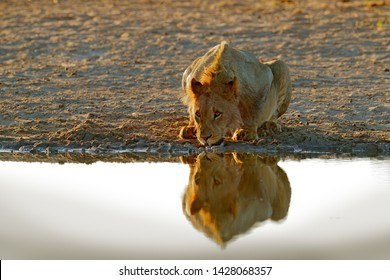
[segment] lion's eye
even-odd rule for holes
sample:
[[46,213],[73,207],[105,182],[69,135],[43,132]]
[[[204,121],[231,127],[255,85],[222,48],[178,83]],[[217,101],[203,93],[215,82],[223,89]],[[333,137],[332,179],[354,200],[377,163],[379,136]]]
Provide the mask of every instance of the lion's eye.
[[222,180],[221,180],[218,178],[214,177],[213,179],[214,181],[214,185],[217,186],[221,185]]
[[198,109],[195,113],[195,116],[198,118],[200,118],[200,113]]
[[214,113],[214,119],[220,118],[219,117],[223,114],[221,112],[217,111],[215,112]]

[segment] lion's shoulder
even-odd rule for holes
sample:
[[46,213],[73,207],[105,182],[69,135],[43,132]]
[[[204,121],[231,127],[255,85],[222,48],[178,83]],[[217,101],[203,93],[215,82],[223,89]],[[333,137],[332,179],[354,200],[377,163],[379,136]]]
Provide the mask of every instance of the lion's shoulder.
[[182,81],[182,87],[185,94],[191,93],[191,81],[195,80],[203,85],[208,85],[213,84],[214,87],[223,86],[234,78],[238,79],[239,87],[238,94],[242,94],[255,93],[261,90],[261,87],[269,86],[271,84],[273,77],[272,71],[269,66],[261,62],[251,53],[232,47],[225,41],[212,48],[204,55],[195,59],[186,69],[183,74]]

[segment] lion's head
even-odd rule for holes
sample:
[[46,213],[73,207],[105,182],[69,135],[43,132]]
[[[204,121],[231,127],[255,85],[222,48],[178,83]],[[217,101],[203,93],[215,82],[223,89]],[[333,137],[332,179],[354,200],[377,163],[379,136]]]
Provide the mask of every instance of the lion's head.
[[228,57],[232,56],[232,49],[228,48],[227,44],[221,44],[214,48],[205,56],[198,59],[193,68],[189,68],[184,74],[184,81],[183,86],[187,94],[185,101],[188,105],[190,117],[195,128],[197,138],[202,145],[215,145],[222,141],[226,134],[231,134],[242,125],[241,113],[239,107],[239,99],[237,95],[239,91],[239,79],[237,78],[235,66],[228,63],[232,60]]
[[243,169],[237,164],[231,154],[226,154],[202,153],[197,157],[193,158],[190,164],[191,170],[188,187],[183,198],[183,210],[185,214],[196,228],[205,232],[208,236],[217,241],[217,243],[222,244],[231,238],[230,234],[224,231],[224,225],[233,223],[237,210],[237,196]]
[[227,133],[232,134],[236,128],[241,126],[241,118],[237,103],[234,98],[234,80],[223,85],[217,85],[214,83],[210,85],[204,85],[194,79],[193,78],[191,87],[194,97],[189,105],[189,112],[194,121],[197,138],[202,145],[215,145],[222,141]]

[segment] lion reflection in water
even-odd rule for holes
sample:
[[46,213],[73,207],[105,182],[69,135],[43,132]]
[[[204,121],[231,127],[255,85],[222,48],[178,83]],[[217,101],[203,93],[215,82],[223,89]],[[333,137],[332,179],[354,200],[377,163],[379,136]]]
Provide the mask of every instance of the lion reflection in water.
[[247,232],[255,223],[269,220],[278,221],[286,217],[289,207],[291,195],[290,183],[286,174],[277,164],[277,160],[266,158],[256,155],[230,153],[226,154],[203,153],[195,157],[183,157],[182,161],[190,165],[189,183],[183,198],[183,212],[195,228],[204,232],[223,247],[235,236]]

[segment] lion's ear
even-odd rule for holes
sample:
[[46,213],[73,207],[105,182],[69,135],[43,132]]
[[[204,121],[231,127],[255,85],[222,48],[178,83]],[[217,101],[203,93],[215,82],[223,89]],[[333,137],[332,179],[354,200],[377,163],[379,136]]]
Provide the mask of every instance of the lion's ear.
[[190,210],[190,214],[193,215],[197,214],[202,208],[202,204],[203,204],[199,199],[197,196],[194,201],[191,204]]
[[205,93],[205,88],[203,84],[202,86],[202,83],[198,81],[194,78],[191,81],[191,91],[197,96],[198,96]]
[[229,81],[226,85],[227,86],[227,90],[226,91],[228,96],[231,97],[235,96],[237,92],[238,86],[238,81],[236,77],[233,78],[233,79]]

